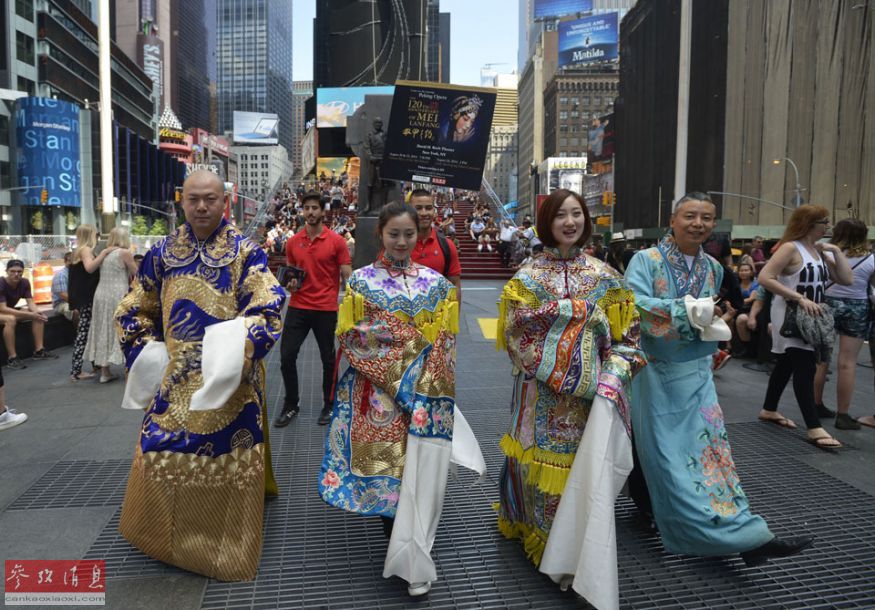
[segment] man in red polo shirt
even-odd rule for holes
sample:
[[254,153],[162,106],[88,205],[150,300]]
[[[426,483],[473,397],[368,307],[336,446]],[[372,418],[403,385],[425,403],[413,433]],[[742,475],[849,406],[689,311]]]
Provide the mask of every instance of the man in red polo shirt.
[[331,392],[335,362],[334,335],[337,322],[338,300],[340,281],[346,282],[351,274],[351,261],[346,242],[341,236],[323,226],[324,213],[320,195],[314,192],[305,194],[302,204],[305,227],[286,242],[287,264],[303,269],[306,274],[302,283],[292,280],[287,287],[291,293],[281,341],[281,368],[286,394],[282,411],[273,423],[277,427],[285,427],[299,412],[299,388],[296,361],[301,346],[312,329],[319,348],[323,371],[323,406],[318,420],[319,426],[329,423],[332,404]]
[[415,189],[411,194],[410,203],[417,211],[419,219],[419,229],[417,242],[411,254],[411,259],[415,262],[432,269],[443,275],[456,286],[457,298],[461,303],[461,268],[457,251],[454,243],[443,236],[438,234],[433,225],[435,210],[433,195],[424,189]]

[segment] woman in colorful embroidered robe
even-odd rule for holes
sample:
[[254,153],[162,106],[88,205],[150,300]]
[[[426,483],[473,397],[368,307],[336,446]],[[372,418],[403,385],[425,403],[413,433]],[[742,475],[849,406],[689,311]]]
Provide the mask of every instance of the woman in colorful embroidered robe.
[[[614,500],[632,466],[627,389],[633,375],[644,363],[638,340],[639,328],[633,297],[615,270],[580,250],[593,231],[585,203],[578,194],[562,189],[551,194],[538,210],[537,227],[546,249],[514,276],[504,288],[499,306],[498,348],[507,348],[515,370],[511,426],[499,444],[507,457],[500,481],[499,529],[509,538],[520,538],[531,561],[564,587],[570,585],[596,607],[618,606],[613,510]],[[594,465],[604,479],[583,481],[571,471],[590,469]],[[584,444],[584,435],[597,411],[597,432]],[[569,500],[564,493],[574,488]],[[593,496],[602,503],[596,508]]]
[[[709,335],[710,328],[699,324],[687,301],[704,298],[711,310],[705,317],[716,325],[721,312],[711,298],[719,292],[724,268],[700,248],[716,225],[716,208],[707,195],[693,192],[679,201],[671,220],[672,231],[657,246],[635,254],[625,275],[641,317],[642,343],[649,364],[633,382],[632,424],[637,452],[650,495],[653,514],[666,550],[676,554],[712,556],[742,553],[745,561],[754,566],[769,556],[784,556],[805,547],[805,540],[777,541],[762,518],[752,513],[735,468],[711,369],[711,356],[717,349],[717,339]],[[796,542],[803,546],[791,549]]]
[[[256,574],[262,546],[262,520],[265,493],[277,495],[271,467],[264,408],[265,386],[264,358],[281,333],[280,312],[286,296],[267,267],[266,253],[221,217],[223,184],[196,171],[184,186],[184,197],[217,194],[218,204],[211,200],[206,206],[218,205],[217,228],[205,239],[198,239],[195,231],[206,230],[188,222],[151,248],[144,257],[131,291],[121,302],[115,314],[129,372],[124,406],[146,408],[121,514],[120,532],[135,546],[151,557],[218,580],[251,580]],[[227,366],[224,392],[214,371],[221,366]],[[188,200],[182,203],[190,222]]]
[[478,462],[482,464],[479,448],[455,408],[454,396],[455,335],[458,331],[458,306],[453,285],[439,273],[410,261],[410,254],[416,241],[418,222],[416,211],[408,205],[393,203],[383,207],[378,226],[384,249],[376,262],[352,273],[339,312],[337,333],[344,357],[350,364],[338,381],[318,489],[327,504],[363,515],[394,518],[383,577],[399,576],[408,582],[410,595],[425,594],[437,575],[430,554],[442,506],[450,460],[459,463],[455,435],[462,427]]

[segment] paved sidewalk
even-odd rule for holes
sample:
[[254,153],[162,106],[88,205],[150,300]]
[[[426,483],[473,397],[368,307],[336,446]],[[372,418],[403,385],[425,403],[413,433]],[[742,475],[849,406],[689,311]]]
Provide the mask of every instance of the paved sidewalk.
[[[325,428],[317,426],[320,370],[314,341],[309,339],[299,361],[302,384],[302,415],[286,429],[270,430],[280,496],[266,506],[265,545],[258,577],[251,583],[220,583],[155,562],[130,547],[117,533],[119,508],[142,415],[119,409],[123,385],[69,382],[70,349],[60,350],[58,361],[31,363],[25,371],[5,371],[8,405],[28,413],[29,422],[0,434],[0,560],[98,558],[107,560],[107,607],[123,609],[304,608],[586,608],[578,596],[563,592],[528,563],[519,544],[503,539],[496,529],[493,509],[502,459],[497,443],[509,420],[510,362],[482,336],[478,318],[494,318],[499,282],[466,282],[457,369],[457,400],[477,435],[489,467],[487,481],[476,485],[467,474],[450,483],[434,550],[439,578],[427,600],[411,602],[401,580],[381,578],[386,545],[379,522],[325,506],[317,494],[317,479]],[[736,558],[717,559],[687,558],[665,554],[657,537],[642,529],[628,499],[617,501],[621,604],[629,608],[875,608],[875,430],[835,432],[848,448],[831,455],[804,442],[804,434],[755,421],[768,378],[731,361],[719,373],[717,385],[741,478],[754,510],[764,516],[778,535],[809,531],[817,536],[814,548],[800,556],[751,570]],[[853,415],[875,413],[872,369],[858,366]],[[283,399],[278,348],[268,358],[268,410],[273,418]],[[789,387],[782,406],[785,414],[802,422]],[[828,404],[834,404],[835,386],[827,386]]]

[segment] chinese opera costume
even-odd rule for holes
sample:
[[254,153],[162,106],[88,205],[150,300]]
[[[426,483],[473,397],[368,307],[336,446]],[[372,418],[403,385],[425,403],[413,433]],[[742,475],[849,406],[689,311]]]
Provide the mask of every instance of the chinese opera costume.
[[500,480],[499,529],[507,538],[520,539],[530,560],[564,589],[570,586],[597,608],[615,608],[619,605],[614,502],[632,468],[628,391],[630,380],[645,363],[639,347],[639,325],[632,294],[625,286],[621,277],[609,266],[574,247],[567,257],[550,247],[517,272],[504,288],[499,304],[497,347],[506,349],[515,368],[510,428],[499,443],[506,457]]
[[674,554],[714,556],[746,552],[765,544],[774,537],[763,519],[752,513],[737,474],[712,375],[712,355],[717,349],[717,341],[703,340],[703,328],[696,325],[694,313],[689,304],[718,294],[723,274],[723,267],[700,248],[690,266],[671,236],[665,236],[657,246],[637,253],[630,262],[625,277],[634,294],[641,321],[643,348],[649,364],[633,381],[632,420],[637,453],[648,489],[654,518],[666,550]]
[[337,334],[344,360],[349,364],[338,380],[319,482],[320,495],[329,505],[363,515],[394,519],[382,576],[398,576],[412,584],[437,580],[436,569],[430,554],[441,512],[451,462],[484,474],[485,464],[479,446],[455,403],[455,342],[459,313],[454,286],[434,270],[405,261],[393,261],[382,254],[375,263],[353,272],[339,310]]
[[268,269],[266,254],[225,219],[206,241],[200,243],[187,223],[149,249],[130,290],[115,313],[129,375],[123,407],[146,409],[121,512],[120,531],[129,542],[153,558],[222,581],[249,580],[255,578],[261,552],[264,497],[278,493],[271,468],[265,405],[265,357],[281,333],[280,312],[286,296]]

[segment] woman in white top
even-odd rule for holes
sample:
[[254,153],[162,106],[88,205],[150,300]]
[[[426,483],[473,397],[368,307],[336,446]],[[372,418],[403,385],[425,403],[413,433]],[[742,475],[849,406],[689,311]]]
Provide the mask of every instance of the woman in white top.
[[[860,429],[860,424],[848,414],[854,389],[857,358],[864,341],[869,337],[870,325],[870,311],[869,294],[870,286],[875,288],[875,256],[870,252],[867,238],[868,228],[860,219],[848,218],[838,222],[834,228],[831,242],[843,251],[852,269],[853,282],[849,287],[829,282],[826,291],[826,302],[832,308],[836,331],[839,337],[836,428],[847,430]],[[815,398],[818,404],[822,403],[826,370],[819,371],[815,383]]]
[[111,374],[110,364],[123,365],[124,359],[116,328],[115,311],[123,297],[128,293],[131,278],[137,273],[137,266],[130,251],[130,238],[124,229],[117,227],[110,230],[107,249],[113,249],[103,262],[99,282],[93,299],[91,326],[85,350],[85,358],[101,368],[100,383],[106,383],[119,377]]
[[[772,352],[778,355],[777,364],[771,375],[763,406],[758,418],[789,428],[796,428],[795,423],[778,413],[777,408],[782,393],[792,376],[795,396],[808,429],[808,438],[816,447],[827,450],[843,446],[821,426],[814,395],[814,381],[816,366],[814,349],[801,339],[784,337],[779,332],[783,324],[788,300],[811,315],[824,314],[820,304],[824,302],[826,281],[832,276],[837,284],[851,285],[853,274],[845,256],[835,244],[817,242],[826,234],[830,224],[829,212],[825,207],[806,204],[796,209],[791,216],[784,233],[781,246],[759,274],[759,283],[774,296],[771,308],[772,340]],[[822,256],[821,252],[832,252],[834,259]]]

